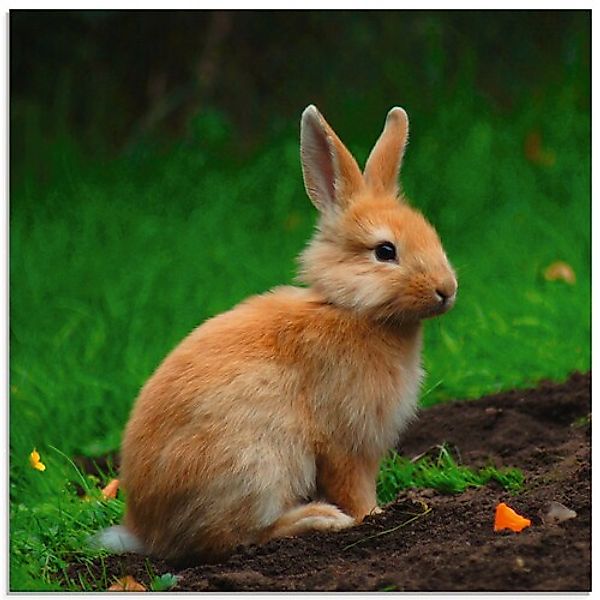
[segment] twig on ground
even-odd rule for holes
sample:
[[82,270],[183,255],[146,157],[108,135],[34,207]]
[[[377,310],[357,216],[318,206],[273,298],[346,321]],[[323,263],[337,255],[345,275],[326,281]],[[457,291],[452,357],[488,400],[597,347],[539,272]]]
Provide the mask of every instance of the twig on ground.
[[406,526],[420,518],[423,517],[432,511],[432,508],[423,503],[424,508],[425,510],[421,513],[420,513],[397,526],[360,539],[353,543],[346,546],[342,548],[343,551],[372,539],[394,532]]

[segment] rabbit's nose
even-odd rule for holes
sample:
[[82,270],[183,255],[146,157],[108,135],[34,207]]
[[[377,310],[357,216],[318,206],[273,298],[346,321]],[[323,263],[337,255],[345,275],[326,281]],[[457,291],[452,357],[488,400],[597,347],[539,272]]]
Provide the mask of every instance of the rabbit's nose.
[[439,302],[443,306],[453,303],[456,295],[457,285],[455,278],[450,278],[450,277],[438,283],[436,287],[435,292]]
[[442,304],[446,303],[449,297],[446,291],[438,288],[437,290],[436,288],[436,296],[437,294],[439,300]]

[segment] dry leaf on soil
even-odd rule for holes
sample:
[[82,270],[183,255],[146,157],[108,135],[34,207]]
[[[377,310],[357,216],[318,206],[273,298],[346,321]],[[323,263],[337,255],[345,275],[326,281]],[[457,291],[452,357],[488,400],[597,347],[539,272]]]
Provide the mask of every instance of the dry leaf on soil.
[[146,587],[140,583],[135,580],[132,576],[128,575],[124,577],[117,580],[114,584],[109,587],[107,591],[120,592],[142,592],[147,591]]

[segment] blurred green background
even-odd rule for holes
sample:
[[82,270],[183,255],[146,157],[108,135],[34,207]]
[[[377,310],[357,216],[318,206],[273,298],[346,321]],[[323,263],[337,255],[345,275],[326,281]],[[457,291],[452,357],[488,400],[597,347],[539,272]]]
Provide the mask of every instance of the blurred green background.
[[[11,572],[13,589],[45,589],[61,573],[82,544],[81,536],[116,516],[82,511],[68,483],[75,472],[66,457],[95,456],[118,449],[122,429],[139,388],[170,349],[200,322],[248,296],[294,280],[295,258],[310,235],[317,215],[303,189],[299,157],[299,117],[306,104],[315,103],[362,164],[379,134],[390,106],[403,105],[411,119],[411,139],[400,178],[407,196],[438,229],[461,282],[456,309],[426,325],[424,405],[567,377],[571,371],[590,369],[590,242],[591,234],[590,123],[591,11],[10,11],[10,328]],[[557,261],[565,262],[566,279],[548,280],[545,269]],[[34,446],[41,452],[47,471],[32,470],[27,459]]]

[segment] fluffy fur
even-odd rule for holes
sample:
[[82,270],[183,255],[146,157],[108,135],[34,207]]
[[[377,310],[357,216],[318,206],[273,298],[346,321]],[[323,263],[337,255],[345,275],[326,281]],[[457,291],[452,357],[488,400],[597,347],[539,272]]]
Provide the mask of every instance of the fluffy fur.
[[[141,391],[127,425],[122,448],[121,480],[128,497],[124,528],[118,531],[119,550],[128,547],[173,560],[189,559],[218,560],[238,546],[315,530],[338,530],[358,523],[377,508],[375,487],[379,461],[415,413],[421,377],[422,319],[447,311],[454,302],[457,282],[433,227],[398,195],[397,178],[409,130],[406,114],[400,107],[390,111],[382,134],[369,157],[364,173],[316,108],[310,105],[301,116],[301,154],[306,191],[321,214],[316,234],[300,258],[300,277],[309,287],[281,287],[250,299],[199,326],[170,353]],[[397,246],[397,261],[379,262],[373,249],[384,241]]]

